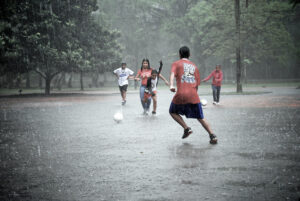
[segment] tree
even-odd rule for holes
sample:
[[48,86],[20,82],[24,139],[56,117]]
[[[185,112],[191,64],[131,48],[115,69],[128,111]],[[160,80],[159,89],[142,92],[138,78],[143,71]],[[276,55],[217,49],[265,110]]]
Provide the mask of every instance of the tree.
[[235,11],[236,31],[235,30],[236,36],[236,83],[237,87],[236,89],[237,93],[241,93],[242,92],[241,75],[241,63],[240,40],[240,0],[235,0]]
[[[171,9],[167,9],[171,18],[166,18],[165,22],[168,32],[187,44],[191,46],[196,55],[193,53],[193,58],[198,60],[201,64],[200,67],[205,67],[205,61],[210,60],[229,61],[234,64],[240,60],[241,65],[246,63],[250,73],[261,69],[271,65],[274,70],[276,68],[281,69],[290,68],[288,63],[291,57],[296,54],[295,47],[293,40],[286,26],[287,20],[294,16],[294,11],[291,11],[291,7],[287,2],[277,1],[258,1],[252,0],[251,3],[243,1],[240,6],[240,50],[246,50],[241,52],[240,59],[236,59],[236,38],[234,34],[236,30],[234,14],[235,9],[232,1],[226,0],[218,0],[214,1],[198,1],[200,2],[186,1],[190,5],[181,8],[177,12]],[[240,77],[239,72],[236,78]],[[257,73],[252,75],[257,76]]]
[[0,46],[1,56],[1,63],[7,67],[7,72],[16,72],[21,73],[32,69],[45,79],[45,94],[50,94],[50,85],[53,78],[58,74],[62,72],[78,71],[81,75],[81,88],[83,91],[83,84],[82,77],[83,73],[92,71],[92,66],[100,60],[108,59],[104,57],[96,58],[100,55],[94,52],[100,52],[117,58],[117,54],[111,54],[112,49],[118,51],[117,44],[110,48],[106,48],[106,44],[115,44],[110,40],[114,40],[118,36],[107,30],[102,30],[101,26],[95,23],[91,13],[97,10],[97,5],[96,0],[80,1],[74,1],[71,5],[70,1],[52,0],[39,1],[37,0],[26,0],[24,1],[4,1],[9,5],[1,10],[1,15],[4,16],[3,23],[0,41],[3,46]]

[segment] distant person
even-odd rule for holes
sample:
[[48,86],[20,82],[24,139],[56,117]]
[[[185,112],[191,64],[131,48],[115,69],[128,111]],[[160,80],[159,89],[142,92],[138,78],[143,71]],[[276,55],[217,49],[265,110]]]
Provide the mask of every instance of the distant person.
[[211,72],[211,74],[201,81],[205,82],[207,81],[212,77],[213,77],[212,84],[213,99],[213,103],[214,105],[218,105],[220,100],[220,96],[221,86],[223,78],[223,72],[221,70],[221,65],[216,65],[216,69]]
[[175,92],[176,90],[174,86],[174,77],[176,80],[177,88],[177,92],[174,96],[169,109],[169,112],[173,119],[183,127],[184,131],[182,139],[187,138],[193,132],[190,127],[187,126],[181,115],[184,115],[188,118],[192,118],[197,119],[208,133],[210,138],[210,143],[213,144],[217,143],[217,137],[212,131],[208,123],[204,118],[202,108],[199,97],[197,91],[200,84],[200,75],[198,69],[195,64],[188,59],[190,55],[190,51],[188,47],[184,46],[179,49],[179,54],[180,60],[174,62],[171,67],[170,84],[170,91]]
[[[154,115],[156,114],[157,104],[157,90],[158,78],[162,78],[167,86],[168,85],[169,85],[168,81],[156,70],[154,68],[151,73],[151,78],[150,76],[147,80],[147,84],[144,93],[144,103],[146,103],[150,96],[151,99],[152,97],[153,103],[153,109],[152,114]],[[161,64],[162,66],[162,63]]]
[[130,78],[134,78],[133,73],[134,75],[134,72],[128,68],[126,67],[126,63],[122,63],[120,68],[117,69],[112,72],[116,75],[116,76],[118,79],[118,83],[120,92],[122,99],[122,105],[125,105],[126,103],[126,96],[128,85],[128,79]]

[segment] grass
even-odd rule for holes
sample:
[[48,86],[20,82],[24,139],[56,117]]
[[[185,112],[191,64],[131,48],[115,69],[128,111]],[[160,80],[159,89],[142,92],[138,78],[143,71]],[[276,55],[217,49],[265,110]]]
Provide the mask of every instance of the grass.
[[[300,82],[286,82],[282,83],[259,83],[243,84],[243,93],[241,94],[235,92],[236,88],[236,84],[222,84],[222,95],[254,95],[256,94],[269,93],[265,90],[263,91],[259,90],[270,87],[291,87],[300,88]],[[110,91],[115,92],[119,92],[118,86],[110,86],[112,87],[89,88],[85,88],[84,91],[81,91],[80,88],[64,88],[60,90],[54,89],[51,90],[51,93],[71,93],[94,92],[108,92]],[[14,89],[0,88],[0,96],[19,95],[19,89]],[[31,88],[27,89],[23,88],[21,94],[44,94],[44,89],[36,88]],[[211,83],[202,83],[199,88],[201,94],[211,94]],[[159,86],[159,90],[167,90],[170,88],[160,81]],[[128,88],[128,91],[138,91],[138,88],[135,90],[133,86],[130,85]]]
[[[94,92],[109,92],[107,91],[119,92],[119,91],[118,87],[102,87],[100,88],[84,88],[84,91],[81,91],[80,88],[64,88],[60,90],[56,89],[52,89],[50,92],[50,94],[65,93],[75,93]],[[19,89],[15,88],[16,89],[0,88],[0,96],[6,96],[15,95],[19,95]],[[44,94],[45,92],[45,90],[44,89],[36,88],[30,88],[28,89],[24,88],[21,93],[22,95],[29,94]],[[134,90],[134,88],[133,87],[129,87],[128,90]]]

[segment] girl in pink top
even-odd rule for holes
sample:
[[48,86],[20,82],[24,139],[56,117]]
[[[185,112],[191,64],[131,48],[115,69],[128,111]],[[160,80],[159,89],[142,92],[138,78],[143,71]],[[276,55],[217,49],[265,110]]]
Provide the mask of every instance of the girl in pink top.
[[140,94],[140,98],[142,106],[144,110],[144,114],[146,114],[148,111],[151,104],[151,97],[149,97],[145,102],[144,99],[144,92],[147,85],[147,81],[149,77],[151,77],[152,68],[150,68],[150,64],[149,60],[144,58],[142,61],[142,65],[140,70],[137,73],[135,80],[140,81],[141,79]]
[[213,78],[212,84],[213,98],[213,104],[219,104],[220,98],[220,94],[221,86],[223,78],[223,74],[221,70],[221,65],[216,65],[216,69],[215,70],[211,72],[211,74],[201,81],[205,82],[208,81],[212,76]]

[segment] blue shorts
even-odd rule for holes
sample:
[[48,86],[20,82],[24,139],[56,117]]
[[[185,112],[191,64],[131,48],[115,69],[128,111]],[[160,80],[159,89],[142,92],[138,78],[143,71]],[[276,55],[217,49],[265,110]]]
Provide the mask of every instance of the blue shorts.
[[203,110],[202,112],[202,107],[201,103],[193,104],[175,104],[172,102],[169,109],[169,113],[175,113],[180,115],[184,115],[188,118],[204,119]]

